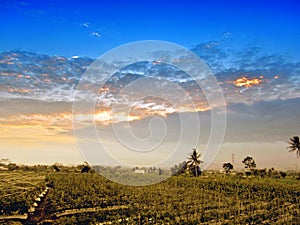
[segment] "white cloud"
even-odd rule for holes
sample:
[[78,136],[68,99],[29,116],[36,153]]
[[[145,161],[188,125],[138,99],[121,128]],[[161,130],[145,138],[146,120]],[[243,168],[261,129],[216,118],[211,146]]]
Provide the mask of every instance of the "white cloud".
[[94,37],[101,37],[101,34],[97,32],[91,32],[91,34],[90,35]]
[[90,23],[89,22],[85,22],[85,23],[80,24],[84,27],[88,28],[90,25]]

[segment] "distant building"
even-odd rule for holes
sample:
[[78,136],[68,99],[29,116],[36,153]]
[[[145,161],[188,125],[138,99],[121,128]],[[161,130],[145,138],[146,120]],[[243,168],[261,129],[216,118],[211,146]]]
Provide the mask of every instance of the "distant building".
[[135,168],[134,173],[140,174],[144,174],[147,172],[143,169],[136,169]]

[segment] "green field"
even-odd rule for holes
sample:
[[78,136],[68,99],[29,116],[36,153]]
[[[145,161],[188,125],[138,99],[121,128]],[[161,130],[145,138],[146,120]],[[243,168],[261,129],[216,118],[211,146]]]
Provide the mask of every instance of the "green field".
[[34,203],[34,198],[38,195],[42,188],[45,187],[45,173],[28,172],[20,171],[0,171],[0,181],[1,179],[0,186],[0,215],[5,215],[22,214],[27,213],[29,206]]
[[[19,207],[23,205],[31,205],[38,192],[45,187],[45,183],[51,184],[53,187],[42,204],[43,216],[38,218],[41,225],[43,220],[53,224],[299,224],[300,218],[300,180],[285,178],[263,178],[255,177],[245,178],[238,176],[215,175],[195,177],[184,175],[176,176],[155,185],[139,187],[121,185],[112,182],[95,173],[61,172],[56,173],[52,172],[45,173],[4,172],[0,174],[2,179],[1,198],[1,207]],[[22,209],[14,212],[23,213]]]

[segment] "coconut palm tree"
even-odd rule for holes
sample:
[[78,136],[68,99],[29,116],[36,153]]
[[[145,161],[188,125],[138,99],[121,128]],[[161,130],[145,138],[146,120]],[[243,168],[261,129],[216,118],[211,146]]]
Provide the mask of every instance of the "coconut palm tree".
[[201,174],[200,165],[203,161],[200,160],[201,154],[197,152],[198,151],[194,148],[192,152],[190,154],[189,152],[189,157],[186,159],[188,159],[187,163],[189,167],[193,172],[194,176],[196,176],[196,177]]
[[288,143],[291,146],[286,147],[289,149],[289,152],[293,152],[296,151],[297,157],[300,157],[300,147],[299,136],[295,136],[291,138],[290,139]]

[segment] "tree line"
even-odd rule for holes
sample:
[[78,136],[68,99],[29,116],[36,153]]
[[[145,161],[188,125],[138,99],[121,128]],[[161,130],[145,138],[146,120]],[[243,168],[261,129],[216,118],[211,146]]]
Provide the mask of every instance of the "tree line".
[[[187,161],[178,166],[173,167],[173,170],[178,170],[175,174],[189,173],[194,176],[198,176],[202,174],[202,173],[200,165],[204,162],[200,159],[201,157],[201,153],[197,152],[196,148],[194,148],[191,153],[188,154]],[[256,169],[257,164],[256,166],[255,160],[250,156],[246,156],[242,161],[243,164],[245,169],[249,169],[244,174],[248,176],[252,175],[259,176],[263,177],[268,176],[282,177],[285,178],[287,174],[285,173],[287,172],[279,171],[279,172],[272,168],[268,170],[266,168],[264,169]],[[297,158],[299,158],[300,156],[300,145],[299,136],[295,136],[290,138],[288,142],[289,146],[286,148],[291,152],[296,152]],[[229,162],[227,162],[223,164],[223,168],[226,174],[227,174],[231,173],[229,172],[234,169],[234,166]]]

